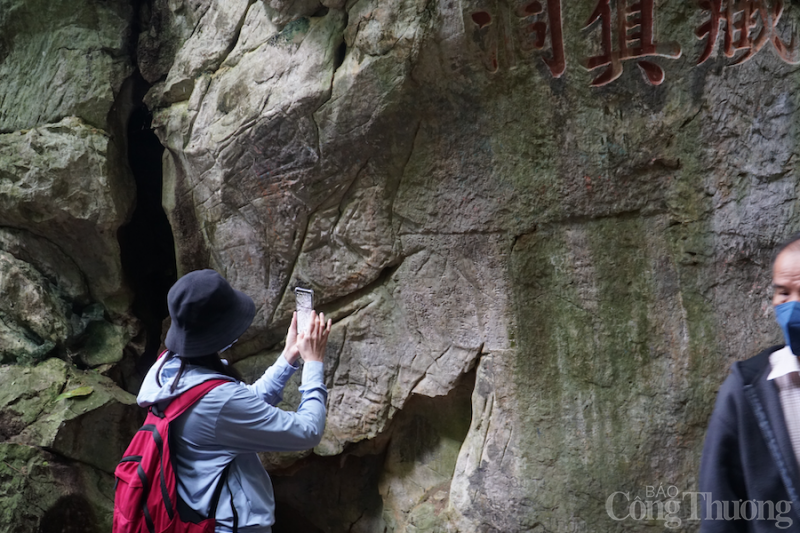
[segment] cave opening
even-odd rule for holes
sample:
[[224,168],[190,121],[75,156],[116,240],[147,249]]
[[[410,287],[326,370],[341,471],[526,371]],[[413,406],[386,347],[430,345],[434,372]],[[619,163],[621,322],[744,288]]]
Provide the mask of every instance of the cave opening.
[[100,531],[95,514],[90,503],[84,496],[77,494],[70,494],[61,497],[43,514],[36,533],[95,533]]
[[177,278],[177,273],[173,232],[162,205],[162,157],[164,149],[152,128],[152,113],[143,102],[143,98],[150,86],[137,71],[129,80],[131,105],[126,129],[127,143],[127,161],[136,184],[136,205],[130,220],[119,232],[122,267],[129,285],[134,293],[132,312],[142,322],[146,336],[145,350],[137,363],[137,369],[142,376],[156,359],[161,342],[162,324],[168,313],[166,294]]
[[[340,455],[332,456],[311,456],[283,470],[270,472],[275,494],[275,523],[272,527],[272,533],[322,533],[326,531],[361,533],[368,531],[384,531],[382,515],[383,503],[378,489],[386,454],[379,444],[374,450],[372,443],[366,442],[357,450],[352,449]],[[309,502],[314,502],[313,509],[309,507]]]
[[307,518],[308,509],[298,509],[285,502],[276,502],[275,517],[275,523],[272,529],[272,533],[324,533],[324,531],[313,524],[313,522]]
[[[270,471],[276,501],[274,533],[319,533],[323,531],[358,533],[392,530],[420,531],[439,520],[444,521],[443,514],[449,500],[450,485],[455,474],[457,457],[467,438],[472,418],[472,399],[477,377],[477,365],[461,375],[447,395],[431,397],[413,393],[385,431],[369,439],[349,444],[339,455],[329,456],[312,455],[285,468]],[[415,515],[415,511],[426,506],[432,511],[430,515]],[[309,511],[307,502],[314,502],[313,511]]]

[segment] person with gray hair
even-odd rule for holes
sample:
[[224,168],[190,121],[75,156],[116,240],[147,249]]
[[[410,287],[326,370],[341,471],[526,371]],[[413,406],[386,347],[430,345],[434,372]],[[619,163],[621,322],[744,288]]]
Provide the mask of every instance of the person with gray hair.
[[773,262],[773,293],[772,302],[776,319],[784,334],[785,344],[768,348],[754,357],[734,364],[728,377],[720,388],[706,435],[700,469],[700,490],[701,532],[735,532],[800,531],[800,469],[797,462],[800,457],[800,305],[800,233],[790,239],[778,249]]

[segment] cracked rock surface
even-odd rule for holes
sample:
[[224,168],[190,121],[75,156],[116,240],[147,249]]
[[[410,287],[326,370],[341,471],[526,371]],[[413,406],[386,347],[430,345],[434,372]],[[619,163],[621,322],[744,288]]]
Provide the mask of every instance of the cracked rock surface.
[[[349,468],[360,471],[368,454],[386,453],[377,489],[382,502],[341,511],[349,530],[444,531],[605,531],[613,526],[603,505],[608,494],[667,482],[694,491],[704,430],[716,390],[731,363],[780,338],[768,312],[769,251],[797,226],[793,88],[797,81],[793,68],[764,52],[740,67],[693,66],[694,59],[665,64],[667,83],[652,89],[629,71],[606,89],[589,89],[589,77],[571,62],[563,79],[551,79],[539,55],[501,49],[499,72],[486,73],[470,13],[486,9],[501,25],[504,2],[359,1],[342,3],[279,2],[230,3],[228,16],[210,9],[178,47],[173,64],[148,95],[158,136],[166,147],[165,201],[176,238],[180,271],[211,265],[256,299],[259,309],[255,325],[233,354],[254,376],[273,359],[294,305],[291,289],[299,284],[316,290],[318,306],[336,321],[328,355],[329,417],[325,436],[315,455],[354,458]],[[429,453],[407,470],[391,442],[424,438],[398,416],[419,398],[444,400],[467,375],[474,375],[470,425],[454,458],[443,429],[435,433]],[[592,52],[575,25],[592,11],[585,1],[562,7],[568,53],[578,57]],[[677,21],[702,15],[689,6],[664,8],[662,31],[676,39],[695,39],[691,26]],[[426,464],[453,470],[448,484]],[[294,468],[328,467],[304,457]],[[295,489],[288,476],[278,483],[288,496]],[[285,461],[265,456],[265,463],[292,470]],[[636,523],[629,526],[647,531],[659,525]],[[202,38],[209,41],[202,52],[193,52]]]
[[[129,311],[131,296],[123,277],[117,232],[131,214],[136,194],[125,160],[124,131],[115,105],[134,66],[126,54],[132,11],[126,2],[82,2],[73,6],[39,2],[4,0],[0,7],[0,207],[0,362],[35,363],[53,355],[87,362],[93,366],[122,360],[121,349],[135,336],[137,327]],[[104,339],[93,343],[87,340],[87,330],[101,328]],[[84,349],[87,342],[94,345],[89,354]]]
[[[14,365],[0,366],[0,479],[5,478],[0,496],[0,512],[4,518],[4,524],[35,531],[35,525],[52,519],[56,525],[58,514],[69,511],[62,498],[74,503],[76,513],[80,508],[89,531],[110,531],[113,506],[114,469],[133,435],[144,418],[132,395],[123,391],[111,380],[92,371],[79,371],[64,361],[50,359],[35,366]],[[78,522],[66,522],[74,527]]]
[[[293,287],[314,288],[318,308],[335,321],[325,361],[330,410],[323,442],[313,451],[261,457],[275,480],[278,518],[274,531],[372,532],[663,531],[664,521],[613,521],[604,503],[615,491],[643,497],[649,485],[696,491],[700,449],[717,390],[731,364],[781,339],[770,312],[770,252],[799,226],[796,130],[798,71],[770,51],[771,42],[740,66],[717,51],[701,66],[696,31],[708,15],[694,3],[655,2],[657,40],[681,43],[681,58],[649,57],[666,71],[662,86],[647,85],[632,58],[617,81],[596,89],[580,62],[599,52],[601,28],[582,28],[597,2],[561,2],[567,68],[559,79],[551,75],[552,27],[542,34],[541,52],[530,34],[545,17],[532,12],[559,4],[470,0],[155,0],[129,4],[81,0],[70,10],[38,1],[0,0],[0,363],[0,379],[29,383],[32,391],[3,400],[0,476],[10,476],[26,461],[48,480],[48,465],[65,463],[83,475],[25,518],[30,525],[56,515],[85,479],[105,479],[111,459],[101,454],[82,455],[80,441],[100,423],[120,426],[130,415],[126,396],[99,375],[130,377],[141,337],[116,235],[136,207],[125,126],[139,90],[163,150],[163,203],[174,237],[177,274],[212,267],[256,301],[257,319],[228,355],[248,379],[256,379],[278,355],[294,306]],[[800,12],[788,4],[780,28],[785,34]],[[291,409],[300,401],[294,381],[281,407]],[[62,360],[96,370],[91,384],[76,370]],[[87,520],[105,516],[92,496]],[[90,395],[54,399],[89,386]],[[308,513],[307,500],[318,502],[319,512]]]

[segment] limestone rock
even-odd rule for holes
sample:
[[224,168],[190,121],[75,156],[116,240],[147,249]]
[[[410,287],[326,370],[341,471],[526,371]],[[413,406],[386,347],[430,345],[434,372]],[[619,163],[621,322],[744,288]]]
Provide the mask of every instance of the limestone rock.
[[0,231],[0,249],[17,260],[28,265],[54,284],[58,286],[67,298],[81,306],[85,306],[91,302],[90,292],[86,282],[75,262],[56,243],[29,231],[3,227]]
[[137,66],[144,79],[151,84],[163,79],[169,71],[178,50],[185,41],[190,36],[198,18],[202,15],[202,4],[178,2],[170,2],[166,0],[156,0],[151,3],[141,5],[139,14],[142,24],[143,31],[138,35],[137,52]]
[[0,125],[0,132],[10,132],[58,122],[66,116],[76,116],[95,127],[105,128],[108,113],[124,80],[131,72],[131,63],[126,53],[131,8],[129,3],[116,0],[105,2],[56,3],[36,0],[32,1],[4,0],[0,4]]
[[72,314],[65,301],[41,274],[27,264],[4,252],[0,252],[0,315],[2,319],[0,327],[0,361],[35,361],[41,359],[59,344],[64,344],[73,335]]
[[[315,289],[318,308],[336,321],[325,362],[330,409],[323,443],[311,454],[262,458],[275,473],[277,501],[295,509],[310,494],[329,511],[297,520],[297,530],[335,526],[353,531],[661,531],[663,520],[613,522],[603,503],[615,490],[643,496],[645,487],[662,483],[695,491],[701,444],[716,392],[731,363],[781,339],[770,313],[768,278],[771,249],[799,227],[795,89],[799,75],[768,39],[742,65],[728,57],[696,32],[710,14],[696,3],[654,2],[654,19],[637,18],[670,53],[644,58],[616,54],[607,86],[591,87],[603,70],[579,67],[601,52],[604,19],[585,26],[597,3],[397,0],[152,1],[140,5],[137,61],[144,79],[154,84],[146,96],[164,154],[164,202],[175,236],[178,271],[214,267],[258,303],[255,323],[230,356],[254,380],[278,355],[294,303],[292,289],[298,284]],[[0,49],[0,131],[14,132],[0,136],[0,226],[15,228],[0,232],[0,285],[11,297],[0,303],[2,349],[32,361],[59,347],[82,346],[79,360],[90,365],[110,362],[127,341],[124,324],[105,313],[125,313],[127,302],[114,235],[130,209],[131,194],[120,173],[124,140],[103,123],[125,67],[118,38],[125,33],[126,8],[86,3],[48,32],[30,31],[34,5],[5,2],[0,11]],[[74,53],[61,45],[88,12],[105,28],[75,49],[100,74],[63,83],[56,59]],[[469,428],[450,432],[440,413],[477,365]],[[60,445],[42,408],[26,397],[32,416],[8,415],[15,435]],[[65,98],[44,101],[20,90],[20,72],[36,72],[36,86]],[[788,38],[797,9],[785,3],[776,39]],[[556,23],[563,29],[565,72],[554,71]],[[640,66],[665,76],[660,86],[641,79]],[[469,409],[459,401],[451,416],[461,421]],[[293,384],[282,408],[297,405]],[[40,66],[34,55],[56,49]],[[59,402],[89,402],[96,393]],[[100,346],[80,343],[88,331]]]
[[[470,370],[482,349],[496,349],[506,346],[507,338],[497,324],[506,312],[504,299],[491,297],[492,292],[504,286],[504,274],[491,259],[504,244],[492,238],[410,236],[404,240],[409,252],[415,248],[420,251],[410,255],[384,282],[340,310],[346,316],[332,315],[337,322],[334,330],[343,329],[341,344],[338,336],[332,337],[326,362],[333,372],[328,425],[318,453],[338,453],[346,443],[374,436],[385,430],[390,419],[413,393],[431,397],[446,395],[463,374]],[[449,307],[452,301],[464,301],[463,307],[456,309]],[[373,341],[381,338],[380,346]]]
[[447,532],[450,521],[446,506],[451,497],[450,493],[457,460],[470,424],[469,396],[474,386],[474,373],[470,373],[454,386],[446,397],[432,398],[416,394],[396,418],[391,431],[392,435],[386,449],[386,456],[379,488],[384,507],[383,517],[388,530],[404,530],[410,532]]
[[[85,362],[90,365],[120,360],[124,345],[136,334],[129,330],[130,320],[124,317],[131,299],[124,284],[116,232],[129,215],[133,205],[132,185],[123,169],[113,167],[117,150],[107,134],[88,125],[73,116],[56,124],[0,135],[0,284],[3,296],[0,306],[0,355],[3,361],[31,362],[41,360],[57,349],[62,356],[81,349],[90,323],[105,322],[93,339]],[[101,302],[101,308],[92,307],[93,302]],[[97,351],[108,353],[98,358]]]
[[102,307],[96,304],[84,306],[80,314],[74,312],[73,307],[81,303],[66,297],[59,287],[29,265],[0,250],[0,291],[3,295],[4,305],[0,305],[0,361],[8,363],[32,364],[54,355],[76,358],[91,367],[120,361],[125,347],[132,337],[131,331],[136,325],[128,323],[124,326],[111,323],[105,318]]
[[88,288],[92,296],[112,309],[125,310],[127,301],[122,276],[116,232],[129,215],[133,200],[132,184],[123,172],[109,162],[110,153],[115,150],[109,135],[73,117],[51,125],[0,135],[0,225],[27,230],[58,245],[92,283]]
[[[0,2],[0,211],[0,281],[4,298],[0,308],[0,361],[32,363],[53,355],[78,359],[89,323],[105,322],[106,344],[104,361],[120,360],[123,346],[135,335],[136,328],[129,314],[130,295],[123,279],[117,231],[129,219],[136,196],[127,165],[124,129],[126,103],[120,101],[124,80],[133,72],[129,55],[129,29],[133,15],[128,2],[82,2],[73,6],[9,0]],[[97,355],[88,355],[88,365],[98,364]],[[97,318],[95,303],[102,307]]]
[[[154,87],[147,100],[157,111],[156,131],[170,152],[165,162],[166,205],[177,236],[180,269],[215,266],[261,305],[253,331],[235,348],[237,358],[268,350],[283,337],[294,302],[290,289],[299,284],[316,290],[318,306],[336,321],[326,357],[329,413],[325,436],[315,454],[348,456],[354,448],[392,436],[378,485],[384,507],[381,516],[366,515],[356,528],[381,522],[391,530],[513,531],[540,527],[556,531],[603,531],[612,527],[601,503],[611,491],[641,489],[653,480],[682,479],[682,490],[693,490],[703,427],[731,352],[750,351],[776,337],[762,295],[755,287],[769,248],[798,223],[789,208],[796,190],[788,123],[794,113],[787,81],[749,84],[742,104],[770,126],[757,129],[725,112],[735,85],[765,67],[784,81],[787,71],[764,58],[737,69],[690,70],[686,64],[667,66],[671,88],[648,89],[626,74],[613,88],[594,91],[572,61],[568,77],[553,79],[536,51],[515,49],[519,35],[496,35],[501,70],[487,74],[471,14],[483,8],[497,21],[516,20],[504,3],[376,2],[363,0],[311,13],[303,2],[253,3],[227,38],[209,26],[209,39],[229,44],[224,59],[217,44],[190,61],[178,55],[165,83]],[[433,455],[450,466],[435,471],[424,458],[405,466],[400,450],[417,435],[401,417],[421,397],[441,402],[479,359],[470,430]],[[586,20],[588,5],[563,5],[565,30],[582,36],[575,20]],[[270,361],[259,356],[240,361],[254,378]],[[592,51],[573,36],[568,49],[572,58]],[[764,161],[736,143],[760,145]],[[677,39],[694,34],[672,22]],[[716,148],[704,150],[700,139],[714,139]],[[186,96],[175,92],[187,75]],[[680,446],[686,454],[662,452]],[[266,457],[271,467],[287,465]]]
[[79,371],[59,359],[50,359],[35,366],[7,365],[0,367],[0,403],[3,413],[0,431],[3,441],[46,448],[63,457],[86,464],[111,474],[133,435],[143,420],[143,413],[136,404],[133,396],[117,387],[111,380],[92,371]]
[[[276,350],[288,324],[296,284],[315,289],[318,307],[336,322],[326,358],[330,408],[325,436],[315,455],[347,456],[374,443],[374,454],[386,453],[379,482],[364,488],[364,519],[350,509],[341,512],[364,528],[382,524],[392,530],[513,531],[540,528],[555,531],[603,531],[615,528],[602,503],[615,490],[635,492],[661,482],[694,491],[704,428],[728,365],[780,337],[768,313],[769,250],[799,225],[794,205],[797,191],[793,68],[764,50],[743,65],[728,65],[723,55],[697,67],[695,22],[708,15],[695,5],[657,5],[660,41],[682,43],[682,58],[655,57],[667,80],[655,88],[640,79],[634,59],[623,61],[620,78],[600,89],[589,86],[599,73],[582,71],[577,65],[599,51],[600,25],[582,28],[593,9],[587,2],[561,3],[567,71],[555,77],[546,60],[554,58],[549,27],[541,51],[524,29],[555,21],[500,2],[363,1],[322,3],[329,9],[311,11],[313,2],[256,2],[218,27],[198,19],[212,45],[191,60],[178,53],[168,76],[147,97],[156,112],[157,134],[170,151],[165,163],[165,200],[177,238],[180,270],[214,266],[260,305],[254,328],[234,351],[255,377],[268,361],[246,356]],[[479,360],[470,426],[463,439],[451,483],[425,469],[425,460],[403,471],[395,454],[415,435],[400,415],[420,397],[442,402]],[[663,524],[625,523],[638,531],[658,530]],[[383,512],[375,509],[372,490],[380,490]],[[451,457],[460,437],[437,457]]]
[[[257,325],[271,317],[290,275],[289,269],[302,243],[295,224],[305,225],[309,206],[319,202],[329,185],[320,176],[310,196],[294,197],[283,192],[292,183],[288,175],[282,185],[271,177],[299,172],[314,165],[317,158],[317,133],[312,114],[329,95],[335,49],[343,18],[332,13],[324,18],[296,20],[243,56],[233,66],[221,68],[230,75],[200,77],[189,101],[160,110],[154,119],[157,130],[171,154],[165,166],[165,205],[176,233],[178,264],[185,271],[208,261],[226,275],[235,287],[250,294],[258,304]],[[270,153],[278,159],[276,168],[252,166],[265,153]],[[205,207],[201,216],[184,201],[190,190],[192,197]],[[250,264],[247,275],[240,275],[228,264]],[[209,256],[209,241],[225,243]],[[162,101],[158,88],[150,97],[156,106]],[[250,136],[248,142],[228,142],[242,135]],[[183,157],[184,146],[191,146],[192,157]],[[284,105],[289,95],[298,100],[289,107]],[[327,43],[321,53],[317,52],[319,42]],[[228,167],[238,178],[228,177]],[[292,59],[303,59],[296,68]],[[222,120],[216,119],[219,112],[226,117]],[[234,211],[230,205],[242,205]],[[255,278],[249,272],[260,272]],[[250,9],[259,9],[259,2]]]
[[76,264],[54,243],[23,230],[0,229],[0,309],[0,362],[35,363],[55,354],[67,357],[76,356],[89,366],[96,366],[104,362],[117,362],[122,356],[123,348],[131,338],[135,325],[121,321],[122,326],[108,322],[102,305],[92,304],[87,285]]
[[81,347],[79,355],[83,363],[92,368],[117,363],[123,359],[123,352],[131,338],[129,332],[122,326],[103,320],[96,320],[88,324],[84,335],[86,340]]
[[[525,479],[524,463],[515,450],[519,449],[519,444],[511,442],[515,427],[526,432],[526,437],[530,437],[529,426],[520,422],[514,415],[514,386],[508,380],[511,351],[498,351],[483,356],[478,367],[472,401],[472,420],[467,436],[461,447],[454,473],[449,487],[448,512],[452,524],[457,531],[469,531],[488,516],[492,517],[491,527],[499,531],[513,531],[521,528],[526,524],[519,519],[530,513],[530,509],[543,495],[538,488],[545,480]],[[549,529],[555,531],[568,531],[573,524],[571,520],[556,522],[562,516],[552,517],[553,512],[546,520],[536,517]],[[535,436],[541,436],[540,432],[534,430]]]
[[36,447],[4,442],[0,444],[0,533],[30,533],[77,530],[89,533],[98,533],[111,530],[113,507],[113,501],[106,496],[113,493],[114,479],[113,475],[76,463],[67,463],[56,455]]
[[250,2],[246,0],[234,0],[224,3],[210,2],[205,4],[203,12],[198,23],[201,27],[200,31],[195,30],[179,50],[165,82],[165,94],[175,101],[185,100],[193,92],[195,79],[201,72],[212,72],[217,69],[232,45],[232,40],[236,37],[238,29],[242,24]]

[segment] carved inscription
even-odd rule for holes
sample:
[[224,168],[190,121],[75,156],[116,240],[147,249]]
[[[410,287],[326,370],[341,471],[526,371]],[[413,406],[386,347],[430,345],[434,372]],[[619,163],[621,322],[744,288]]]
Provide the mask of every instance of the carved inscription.
[[484,8],[471,13],[465,22],[472,30],[472,38],[481,52],[481,60],[489,72],[496,72],[500,67],[500,54],[511,69],[516,67],[519,55],[526,55],[534,51],[541,51],[548,47],[551,54],[541,57],[554,78],[560,77],[566,70],[561,17],[561,0],[545,0],[544,4],[537,0],[527,0],[509,5],[502,2],[487,2]]
[[[584,27],[586,29],[599,22],[601,28],[602,54],[588,58],[585,65],[590,71],[603,67],[607,68],[591,82],[591,86],[603,86],[617,79],[623,72],[622,62],[634,58],[650,85],[658,85],[663,82],[665,75],[663,69],[655,63],[641,58],[659,56],[676,59],[681,56],[681,47],[674,43],[664,45],[654,42],[654,23],[653,0],[616,0],[616,25],[613,24],[610,0],[598,0],[597,6]],[[614,26],[616,30],[616,49],[613,48],[612,37]]]
[[795,45],[795,37],[793,32],[790,44],[786,46],[778,32],[778,23],[783,13],[784,6],[782,0],[775,0],[771,9],[764,0],[729,1],[717,0],[703,0],[699,5],[709,13],[709,18],[696,32],[697,38],[706,40],[705,47],[697,63],[702,64],[711,56],[721,31],[723,35],[722,51],[728,59],[740,54],[733,63],[735,65],[743,63],[750,59],[768,43],[772,44],[777,55],[784,61],[791,64],[800,63]]
[[[547,67],[552,78],[559,78],[565,73],[567,64],[565,53],[562,17],[562,0],[475,0],[464,12],[465,27],[487,71],[493,74],[504,68],[515,69],[521,61],[538,55]],[[583,29],[590,38],[599,37],[599,53],[579,62],[589,71],[598,71],[590,85],[597,87],[611,83],[622,75],[624,61],[635,61],[647,82],[654,86],[663,83],[665,76],[663,68],[651,59],[659,57],[674,60],[681,57],[682,49],[679,44],[671,41],[657,42],[655,0],[596,0],[596,4]],[[700,65],[712,56],[718,42],[725,57],[733,59],[732,65],[744,64],[769,43],[780,59],[791,64],[800,64],[800,51],[797,46],[793,27],[781,31],[779,24],[784,13],[784,0],[700,0],[698,6],[708,16],[694,34],[704,42],[704,47],[696,63]],[[786,43],[786,33],[791,33],[790,43]]]

